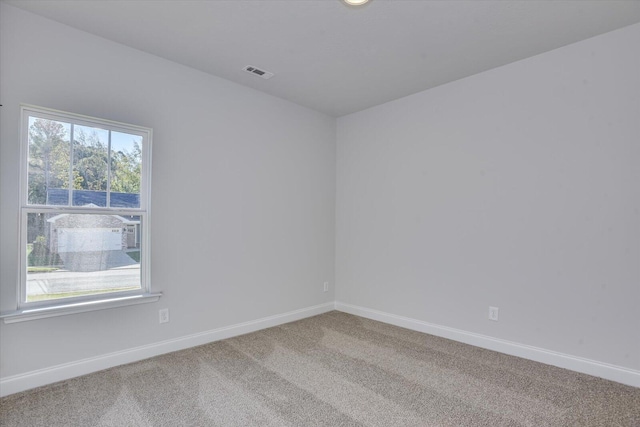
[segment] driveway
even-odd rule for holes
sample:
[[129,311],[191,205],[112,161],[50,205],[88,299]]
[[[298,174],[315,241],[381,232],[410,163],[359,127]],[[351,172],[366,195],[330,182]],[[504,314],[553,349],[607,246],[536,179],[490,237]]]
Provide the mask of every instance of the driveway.
[[109,251],[94,251],[72,252],[61,252],[59,255],[63,262],[65,270],[80,272],[86,272],[106,270],[137,264],[137,262],[121,250],[111,250]]

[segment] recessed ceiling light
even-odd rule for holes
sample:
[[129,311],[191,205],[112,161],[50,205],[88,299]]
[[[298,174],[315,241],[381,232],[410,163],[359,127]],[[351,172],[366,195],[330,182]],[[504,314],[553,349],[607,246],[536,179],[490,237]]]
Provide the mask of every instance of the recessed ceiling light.
[[370,0],[342,0],[349,5],[354,6],[359,6],[363,5],[369,1]]

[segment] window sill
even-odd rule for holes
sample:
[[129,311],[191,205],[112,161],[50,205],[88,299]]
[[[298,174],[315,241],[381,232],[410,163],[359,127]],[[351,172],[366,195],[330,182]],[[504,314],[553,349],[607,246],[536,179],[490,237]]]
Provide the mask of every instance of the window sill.
[[96,301],[86,301],[75,303],[53,306],[22,309],[10,312],[2,313],[0,317],[6,324],[46,318],[99,310],[155,302],[159,300],[163,293],[158,292],[131,296],[110,298]]

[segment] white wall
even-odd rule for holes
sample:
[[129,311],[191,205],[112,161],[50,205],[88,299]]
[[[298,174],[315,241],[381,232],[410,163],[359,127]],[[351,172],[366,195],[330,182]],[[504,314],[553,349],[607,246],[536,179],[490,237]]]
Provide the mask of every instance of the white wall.
[[[336,185],[336,120],[310,110],[70,28],[0,3],[0,122],[0,311],[14,309],[16,291],[19,133],[19,103],[30,103],[154,128],[153,176],[152,275],[154,289],[163,291],[161,302],[0,326],[0,379],[154,343],[335,300],[333,292],[322,293],[322,281],[333,281],[335,235],[338,301],[640,370],[640,154],[640,91],[639,24],[339,119],[338,123],[337,210],[333,210]],[[157,309],[169,307],[172,322],[159,326]],[[488,305],[500,306],[500,322],[487,321]]]
[[[640,369],[640,54],[640,24],[638,24],[338,119],[336,301],[636,370]],[[500,322],[488,321],[488,306],[500,307]]]
[[[0,324],[0,378],[19,374],[333,301],[333,292],[322,292],[323,281],[333,282],[335,199],[335,119],[256,91],[84,33],[6,5],[0,4],[1,189],[0,210],[0,310],[15,310],[18,246],[19,103],[27,103],[150,127],[154,129],[152,204],[152,287],[165,293],[158,303],[10,324]],[[158,308],[170,308],[171,322],[158,325]]]

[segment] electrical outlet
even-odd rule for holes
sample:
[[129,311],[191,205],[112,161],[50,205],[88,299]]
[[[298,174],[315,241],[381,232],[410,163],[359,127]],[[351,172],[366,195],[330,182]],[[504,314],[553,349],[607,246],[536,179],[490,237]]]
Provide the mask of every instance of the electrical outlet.
[[160,309],[159,312],[159,322],[160,324],[169,322],[169,309],[167,308],[163,309]]
[[489,307],[489,320],[496,321],[500,320],[499,319],[499,308],[497,307]]
[[324,292],[328,292],[329,286],[329,282],[324,282],[323,289]]

